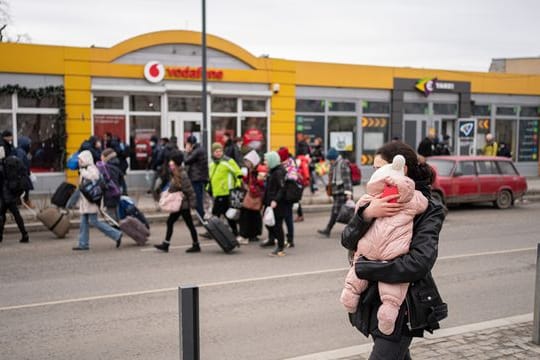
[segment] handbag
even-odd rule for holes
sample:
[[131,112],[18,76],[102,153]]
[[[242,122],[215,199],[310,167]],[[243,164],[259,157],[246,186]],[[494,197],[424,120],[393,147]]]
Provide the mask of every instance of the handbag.
[[171,192],[167,189],[161,193],[158,205],[162,211],[172,213],[180,211],[182,204],[183,199],[183,195],[181,191]]
[[262,197],[257,197],[253,195],[249,192],[248,191],[244,198],[244,200],[242,204],[243,208],[250,210],[259,211],[261,210],[262,206]]
[[341,208],[336,219],[337,223],[347,224],[350,222],[354,215],[355,211],[355,205],[354,201],[350,200],[347,200],[347,202]]
[[231,190],[230,191],[230,204],[231,208],[238,209],[242,208],[243,201],[245,197],[246,194],[246,190],[242,187],[238,187],[240,188],[235,188]]
[[83,179],[79,187],[80,193],[90,202],[96,204],[100,203],[103,196],[104,183],[103,179],[100,175],[99,179],[93,180]]

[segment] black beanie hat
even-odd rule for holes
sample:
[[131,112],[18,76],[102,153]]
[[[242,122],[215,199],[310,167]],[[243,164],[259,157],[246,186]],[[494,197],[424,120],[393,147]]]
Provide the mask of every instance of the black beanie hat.
[[181,150],[173,150],[175,151],[171,152],[170,159],[172,161],[178,166],[182,166],[184,160],[184,156]]

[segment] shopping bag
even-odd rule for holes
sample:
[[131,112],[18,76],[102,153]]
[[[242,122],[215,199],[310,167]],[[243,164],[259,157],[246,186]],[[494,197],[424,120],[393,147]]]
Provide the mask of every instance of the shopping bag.
[[339,212],[336,220],[338,223],[347,224],[350,222],[354,215],[355,211],[355,204],[353,200],[347,200],[347,202],[341,208]]
[[263,217],[263,223],[267,226],[271,227],[275,226],[275,218],[273,209],[271,207],[267,207],[265,210]]

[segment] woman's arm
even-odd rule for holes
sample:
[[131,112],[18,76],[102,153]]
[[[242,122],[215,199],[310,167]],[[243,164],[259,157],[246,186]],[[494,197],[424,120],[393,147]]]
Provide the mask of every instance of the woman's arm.
[[355,264],[355,270],[358,277],[364,279],[371,281],[381,281],[389,283],[398,283],[411,282],[423,278],[432,268],[436,260],[438,253],[438,247],[439,235],[445,216],[442,206],[437,205],[430,201],[427,210],[416,218],[414,222],[413,235],[411,245],[408,253],[393,260],[388,262],[371,261],[364,258],[359,258]]

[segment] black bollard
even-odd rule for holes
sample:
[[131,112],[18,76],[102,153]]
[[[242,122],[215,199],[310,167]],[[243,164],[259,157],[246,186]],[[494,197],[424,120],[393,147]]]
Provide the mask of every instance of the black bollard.
[[180,350],[180,360],[200,360],[199,318],[199,290],[197,286],[191,285],[179,286],[179,318]]

